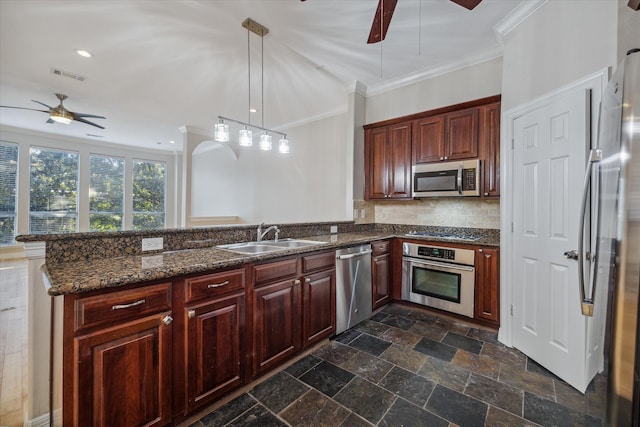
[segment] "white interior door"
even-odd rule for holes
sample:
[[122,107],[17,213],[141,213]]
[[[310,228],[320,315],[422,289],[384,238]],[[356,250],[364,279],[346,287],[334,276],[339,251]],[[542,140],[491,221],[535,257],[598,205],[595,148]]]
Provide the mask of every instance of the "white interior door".
[[564,252],[577,248],[581,197],[587,153],[590,145],[590,98],[588,90],[578,90],[549,99],[549,103],[513,120],[514,152],[513,181],[513,314],[512,333],[513,345],[583,393],[593,376],[586,374],[587,319],[582,316],[578,296],[577,261],[564,257]]

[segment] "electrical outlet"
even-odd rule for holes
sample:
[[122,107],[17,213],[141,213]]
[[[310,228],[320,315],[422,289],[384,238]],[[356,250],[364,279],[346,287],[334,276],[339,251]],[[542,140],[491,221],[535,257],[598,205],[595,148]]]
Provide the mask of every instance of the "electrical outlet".
[[366,218],[366,211],[363,207],[360,211],[360,217],[362,218]]
[[353,212],[353,218],[356,219],[358,218],[358,209],[354,209]]
[[161,250],[163,249],[163,240],[162,236],[157,238],[143,238],[142,241],[142,252],[146,251]]
[[337,233],[338,231],[338,226],[336,225],[332,226],[330,226],[330,233],[333,234]]

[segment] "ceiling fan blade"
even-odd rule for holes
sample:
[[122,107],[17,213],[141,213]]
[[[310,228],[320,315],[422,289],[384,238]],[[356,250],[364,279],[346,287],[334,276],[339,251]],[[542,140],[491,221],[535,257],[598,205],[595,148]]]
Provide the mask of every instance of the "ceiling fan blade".
[[450,0],[453,2],[469,10],[471,10],[475,8],[482,0]]
[[72,115],[76,118],[95,118],[106,119],[106,117],[102,116],[89,114],[72,112]]
[[82,118],[74,118],[74,120],[79,122],[87,124],[101,129],[105,129],[104,127],[89,121]]
[[33,100],[31,101],[39,104],[49,109],[50,109],[54,108],[50,106],[46,104],[45,104],[42,102],[35,100]]
[[367,43],[371,44],[379,42],[385,39],[387,31],[397,3],[397,0],[379,0],[377,8],[371,28]]
[[19,109],[35,111],[49,113],[49,111],[47,110],[43,110],[28,108],[23,107],[5,106],[0,106],[0,108],[8,108]]

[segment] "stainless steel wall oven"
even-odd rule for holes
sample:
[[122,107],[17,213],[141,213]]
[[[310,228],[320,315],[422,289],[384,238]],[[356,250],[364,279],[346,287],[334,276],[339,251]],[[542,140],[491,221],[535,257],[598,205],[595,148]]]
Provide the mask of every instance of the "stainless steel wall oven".
[[404,242],[403,248],[402,299],[408,301],[470,317],[474,316],[475,254],[473,250]]

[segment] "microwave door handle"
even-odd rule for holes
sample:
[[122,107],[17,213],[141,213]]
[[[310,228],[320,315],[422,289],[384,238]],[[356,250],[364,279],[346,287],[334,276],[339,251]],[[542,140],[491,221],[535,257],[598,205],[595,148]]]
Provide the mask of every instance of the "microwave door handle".
[[463,167],[462,163],[461,163],[458,168],[457,180],[457,184],[458,190],[459,195],[463,195],[462,179]]

